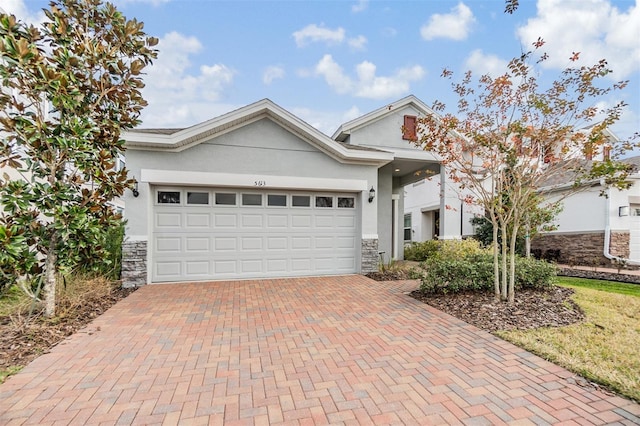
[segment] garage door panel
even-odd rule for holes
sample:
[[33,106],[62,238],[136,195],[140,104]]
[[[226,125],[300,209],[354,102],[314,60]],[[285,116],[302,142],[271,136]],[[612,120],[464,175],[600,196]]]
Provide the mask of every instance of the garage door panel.
[[[286,194],[286,208],[281,200],[280,206],[255,205],[242,205],[242,191],[225,188],[224,193],[236,193],[237,205],[154,205],[154,214],[152,268],[152,282],[190,280],[231,279],[352,273],[356,272],[359,248],[357,208],[338,207],[338,195],[333,195],[332,207],[316,207],[313,193],[293,192]],[[311,204],[299,203],[292,207],[294,193],[311,199]],[[214,195],[217,189],[198,189]],[[269,190],[262,193],[263,202],[268,199]],[[191,189],[183,189],[182,199],[187,200],[184,194]],[[216,200],[215,196],[211,194],[209,200]],[[327,194],[321,194],[325,198],[332,198]]]
[[334,216],[331,216],[325,215],[323,216],[316,216],[315,219],[315,226],[318,228],[333,228],[334,226]]
[[355,237],[341,236],[340,236],[336,238],[336,246],[337,248],[348,249],[355,249]]
[[349,216],[341,215],[336,217],[336,226],[340,228],[342,228],[355,229],[356,225],[356,221],[354,216]]
[[237,237],[214,237],[214,245],[215,251],[235,251],[237,248]]
[[338,270],[345,271],[349,271],[356,267],[356,261],[355,257],[338,257],[335,265]]
[[285,229],[288,227],[288,215],[284,214],[269,214],[267,217],[267,228],[270,229],[276,228]]
[[187,253],[200,252],[210,252],[210,239],[207,237],[192,237],[186,236],[186,245],[185,250]]
[[264,223],[262,214],[242,214],[242,226],[246,228],[262,228]]
[[309,229],[312,225],[312,216],[309,214],[305,215],[295,214],[290,218],[292,219],[291,224],[292,228],[298,228]]
[[156,237],[156,251],[163,253],[179,253],[182,251],[181,246],[181,237]]
[[237,228],[237,214],[220,213],[216,213],[214,222],[216,228]]
[[309,258],[294,258],[292,259],[291,260],[291,270],[295,272],[309,272],[313,270],[312,265],[312,260]]
[[251,259],[247,260],[241,260],[240,263],[241,269],[240,274],[254,274],[259,273],[263,271],[263,266],[262,268],[263,261],[260,259]]
[[210,228],[210,223],[211,217],[209,213],[187,213],[185,223],[186,228],[197,228],[206,229]]
[[210,262],[205,260],[203,261],[185,261],[185,269],[187,277],[202,276],[210,276],[211,272]]
[[181,262],[175,261],[156,261],[156,274],[159,278],[163,279],[174,279],[178,277],[182,276]]
[[263,250],[263,237],[241,237],[241,250],[246,251]]
[[288,241],[287,237],[267,237],[267,249],[270,250],[285,250],[289,247],[287,243]]
[[335,269],[335,259],[332,257],[317,257],[315,260],[315,269],[319,271],[329,271],[333,269]]
[[316,236],[314,241],[315,243],[314,247],[318,249],[331,249],[334,245],[334,238],[330,236]]
[[288,270],[288,260],[285,258],[280,258],[278,259],[267,259],[266,262],[267,272],[272,273],[286,273]]
[[218,274],[222,275],[227,274],[237,274],[237,264],[236,260],[217,260],[213,262],[214,268],[214,274]]
[[309,236],[293,236],[295,237],[291,237],[291,249],[294,250],[308,250],[312,248],[312,238]]
[[157,228],[181,228],[181,213],[177,212],[167,212],[165,213],[155,213],[155,224]]

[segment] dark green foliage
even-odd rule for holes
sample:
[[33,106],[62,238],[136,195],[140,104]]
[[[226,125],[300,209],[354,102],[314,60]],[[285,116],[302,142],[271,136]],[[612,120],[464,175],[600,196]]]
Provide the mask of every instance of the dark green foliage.
[[[474,227],[476,233],[473,237],[481,243],[485,247],[490,247],[493,242],[493,226],[490,220],[483,216],[477,216],[471,219],[471,222]],[[525,255],[525,237],[522,235],[518,235],[516,242],[516,254]],[[502,241],[502,236],[500,230],[498,232],[498,246],[501,247]]]
[[435,254],[439,249],[438,240],[429,240],[422,242],[414,242],[409,245],[405,246],[404,251],[404,259],[412,261],[423,261]]
[[[423,271],[414,274],[414,278],[422,279],[420,290],[425,293],[457,293],[471,291],[492,291],[494,284],[493,256],[489,254],[475,254],[460,258],[443,258],[435,257],[428,260],[422,264]],[[556,275],[556,270],[555,266],[546,262],[533,259],[528,259],[517,256],[516,261],[516,278],[515,285],[516,289],[548,287],[554,283]]]
[[89,261],[81,265],[80,271],[84,273],[96,274],[112,280],[118,280],[120,276],[122,264],[122,244],[124,236],[124,222],[120,221],[114,225],[110,226],[106,232],[98,237],[104,254],[103,258],[95,257]]

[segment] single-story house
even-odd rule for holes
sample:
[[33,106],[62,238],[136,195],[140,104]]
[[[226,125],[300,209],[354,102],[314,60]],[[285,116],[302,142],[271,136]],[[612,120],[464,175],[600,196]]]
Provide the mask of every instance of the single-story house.
[[329,137],[268,99],[262,100],[202,123],[183,129],[138,129],[122,134],[127,146],[126,163],[131,175],[137,180],[137,189],[125,194],[126,239],[123,249],[123,282],[128,286],[165,282],[367,273],[377,270],[380,259],[403,259],[404,186],[423,178],[416,171],[439,173],[438,158],[410,144],[412,126],[416,117],[433,112],[415,96],[408,96],[340,126],[333,136]]

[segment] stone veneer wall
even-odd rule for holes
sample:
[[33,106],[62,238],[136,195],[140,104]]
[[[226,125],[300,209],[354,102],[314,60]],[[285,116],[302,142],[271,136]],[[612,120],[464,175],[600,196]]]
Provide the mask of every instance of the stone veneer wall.
[[[580,265],[602,265],[604,266],[611,265],[611,261],[603,255],[605,232],[592,232],[587,233],[547,234],[539,235],[533,239],[531,247],[533,252],[539,255],[543,258],[556,257],[551,259],[560,263]],[[628,258],[629,254],[629,232],[612,231],[610,239],[610,252],[612,255],[624,258]]]
[[139,287],[147,284],[147,266],[146,262],[147,256],[147,241],[125,241],[122,245],[122,268],[121,277],[123,287]]
[[378,248],[378,239],[364,239],[363,237],[361,245],[361,273],[365,274],[378,271],[378,255],[379,257]]
[[620,257],[626,259],[628,259],[630,255],[630,233],[627,231],[611,231],[610,244],[610,253],[614,256]]

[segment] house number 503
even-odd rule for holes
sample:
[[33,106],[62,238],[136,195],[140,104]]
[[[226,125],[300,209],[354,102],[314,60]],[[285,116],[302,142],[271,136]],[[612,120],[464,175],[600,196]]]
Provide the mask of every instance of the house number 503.
[[259,187],[267,186],[266,185],[266,181],[262,180],[258,180],[254,181],[254,186]]

